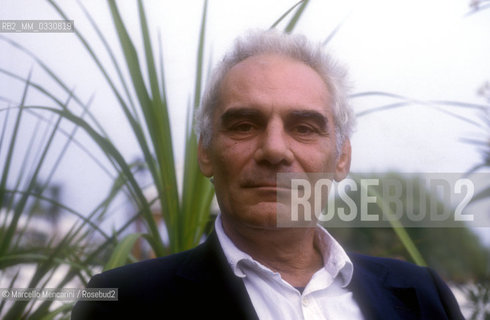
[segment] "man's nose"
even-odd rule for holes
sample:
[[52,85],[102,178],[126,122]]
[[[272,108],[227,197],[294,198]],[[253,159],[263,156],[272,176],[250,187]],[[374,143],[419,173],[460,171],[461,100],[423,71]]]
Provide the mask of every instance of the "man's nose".
[[278,165],[280,164],[287,165],[291,163],[293,159],[293,153],[290,147],[288,136],[281,122],[279,121],[273,122],[268,125],[265,131],[261,135],[258,147],[255,153],[255,160],[258,162],[266,162],[272,165]]

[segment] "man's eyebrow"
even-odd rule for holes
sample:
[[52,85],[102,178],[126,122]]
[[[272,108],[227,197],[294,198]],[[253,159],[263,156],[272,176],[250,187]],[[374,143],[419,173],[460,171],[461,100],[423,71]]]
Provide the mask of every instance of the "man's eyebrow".
[[231,108],[233,109],[229,109],[222,114],[220,118],[221,118],[221,124],[225,124],[229,123],[234,120],[243,118],[253,120],[260,121],[264,119],[264,115],[259,110],[251,108]]
[[313,110],[294,110],[289,113],[287,117],[289,122],[290,121],[298,121],[305,120],[312,121],[321,128],[325,130],[327,130],[328,121],[327,117],[320,113],[320,112]]

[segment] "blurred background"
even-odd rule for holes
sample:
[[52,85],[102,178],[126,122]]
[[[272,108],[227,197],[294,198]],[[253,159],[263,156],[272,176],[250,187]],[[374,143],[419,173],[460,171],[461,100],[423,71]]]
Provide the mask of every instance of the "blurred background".
[[[227,1],[223,0],[141,1],[54,1],[0,0],[0,20],[74,20],[75,32],[0,32],[0,287],[83,287],[92,274],[131,262],[184,250],[197,245],[208,233],[216,212],[211,184],[199,174],[195,157],[195,137],[192,131],[192,115],[210,71],[236,37],[250,29],[275,27],[287,32],[302,33],[312,40],[324,43],[325,50],[348,68],[352,103],[359,120],[352,140],[353,152],[352,171],[384,177],[388,175],[447,173],[469,177],[490,172],[490,2],[486,0],[373,1]],[[357,228],[329,230],[350,250],[403,259],[435,268],[451,286],[468,318],[483,319],[490,317],[490,179],[476,186],[475,195],[467,210],[482,217],[482,226],[439,228]],[[0,315],[5,318],[35,317],[67,318],[73,303],[0,300]]]

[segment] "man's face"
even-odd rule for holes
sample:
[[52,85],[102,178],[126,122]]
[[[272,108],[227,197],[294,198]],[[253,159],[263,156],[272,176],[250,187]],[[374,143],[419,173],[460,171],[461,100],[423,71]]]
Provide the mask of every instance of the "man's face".
[[343,179],[348,172],[350,164],[350,145],[347,140],[338,158],[336,152],[334,119],[330,104],[331,98],[328,88],[320,76],[311,68],[303,63],[284,56],[268,54],[250,57],[234,66],[226,75],[221,88],[220,103],[213,115],[213,132],[212,141],[208,149],[199,144],[199,160],[201,171],[208,177],[213,176],[217,198],[224,221],[259,228],[274,228],[276,224],[276,194],[283,188],[276,185],[276,173],[304,173],[312,172],[333,173],[338,180]]

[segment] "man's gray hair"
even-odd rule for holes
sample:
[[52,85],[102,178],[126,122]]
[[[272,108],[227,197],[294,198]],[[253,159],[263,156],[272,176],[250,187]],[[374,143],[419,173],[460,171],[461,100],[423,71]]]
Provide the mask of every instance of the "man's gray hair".
[[346,73],[345,69],[333,61],[331,57],[323,52],[321,44],[312,44],[305,36],[288,34],[273,30],[251,31],[243,37],[237,39],[232,49],[216,67],[203,94],[202,103],[196,115],[196,132],[205,148],[209,147],[213,136],[213,127],[212,122],[214,111],[220,102],[222,82],[229,70],[238,63],[252,56],[263,54],[276,54],[288,57],[306,64],[318,73],[326,83],[332,98],[332,107],[335,123],[337,155],[339,154],[344,140],[351,136],[355,122],[355,117],[351,107],[347,101]]

